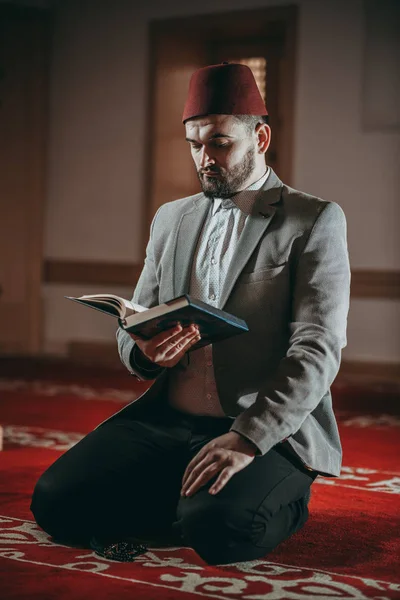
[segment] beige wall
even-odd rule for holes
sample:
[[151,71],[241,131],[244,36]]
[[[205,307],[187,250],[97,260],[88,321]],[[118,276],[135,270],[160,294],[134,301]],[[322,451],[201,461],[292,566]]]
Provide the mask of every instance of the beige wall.
[[[130,0],[70,2],[59,2],[56,16],[52,73],[49,190],[46,225],[45,254],[47,258],[135,261],[140,259],[143,189],[148,53],[146,34],[149,19],[215,12],[214,0],[203,0],[201,5],[177,0],[148,2],[139,9]],[[353,268],[400,269],[400,237],[397,233],[400,209],[398,200],[399,180],[400,134],[393,132],[366,132],[362,125],[363,56],[365,40],[362,0],[298,0],[299,20],[295,114],[294,186],[340,204],[347,215],[350,258]],[[351,307],[346,358],[383,361],[400,361],[399,303],[392,301],[353,300]],[[106,317],[63,300],[63,295],[107,291],[131,295],[131,290],[53,286],[44,286],[46,349],[62,352],[68,339],[110,340],[115,327]],[[231,0],[218,2],[218,11],[287,4],[283,2]]]

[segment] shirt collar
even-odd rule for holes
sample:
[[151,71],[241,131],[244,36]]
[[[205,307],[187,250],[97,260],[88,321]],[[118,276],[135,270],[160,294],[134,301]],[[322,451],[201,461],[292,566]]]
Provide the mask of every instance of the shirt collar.
[[251,214],[251,209],[258,194],[257,193],[263,186],[267,180],[270,173],[270,169],[268,166],[266,173],[258,180],[231,198],[227,199],[215,198],[213,200],[212,213],[213,217],[220,208],[238,208],[243,212],[247,214]]

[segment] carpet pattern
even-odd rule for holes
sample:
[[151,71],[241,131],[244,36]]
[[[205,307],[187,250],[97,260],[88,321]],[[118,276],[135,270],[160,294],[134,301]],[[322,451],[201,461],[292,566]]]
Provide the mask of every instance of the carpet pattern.
[[[106,378],[65,377],[54,372],[46,377],[0,377],[0,422],[4,428],[4,450],[0,454],[0,599],[5,600],[32,599],[36,600],[126,598],[164,600],[204,598],[257,600],[362,599],[390,600],[400,598],[400,468],[399,464],[400,432],[399,404],[390,398],[385,403],[385,390],[372,395],[370,390],[365,392],[362,405],[363,391],[339,387],[333,392],[344,450],[344,465],[339,479],[318,478],[314,484],[310,507],[310,519],[304,528],[262,560],[219,566],[209,566],[190,548],[168,547],[152,547],[132,563],[117,563],[98,556],[88,549],[57,544],[35,524],[29,506],[33,487],[40,474],[62,453],[76,443],[94,427],[144,390],[122,374],[107,383]],[[357,400],[349,411],[352,392]]]

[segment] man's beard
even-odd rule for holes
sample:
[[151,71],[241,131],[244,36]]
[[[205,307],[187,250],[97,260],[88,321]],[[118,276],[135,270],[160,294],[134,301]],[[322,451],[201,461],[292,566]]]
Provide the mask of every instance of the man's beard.
[[246,153],[241,163],[235,168],[234,172],[227,172],[224,176],[218,167],[212,167],[206,171],[218,174],[219,178],[209,178],[204,176],[204,170],[198,171],[198,175],[204,195],[208,198],[229,198],[243,189],[243,186],[248,179],[255,168],[255,149],[251,146]]

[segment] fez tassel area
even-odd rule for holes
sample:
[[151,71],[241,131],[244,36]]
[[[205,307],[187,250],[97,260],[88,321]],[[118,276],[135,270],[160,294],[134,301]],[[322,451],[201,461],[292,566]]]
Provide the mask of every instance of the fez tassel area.
[[333,394],[344,451],[344,464],[340,478],[318,478],[314,485],[310,506],[310,518],[305,527],[262,560],[219,566],[209,566],[190,548],[152,546],[132,563],[118,563],[99,557],[90,549],[60,545],[37,526],[29,509],[32,490],[40,474],[61,454],[77,442],[100,422],[141,393],[142,388],[122,373],[101,376],[98,381],[86,376],[82,369],[77,373],[54,369],[45,376],[22,369],[24,377],[0,373],[0,422],[4,428],[4,449],[0,456],[0,594],[2,600],[40,599],[45,600],[123,598],[173,600],[199,597],[249,600],[368,599],[390,600],[400,598],[400,513],[399,509],[400,471],[398,460],[400,447],[398,403],[400,390],[380,391],[373,403],[370,392],[365,392],[366,402],[361,411],[359,399],[362,390],[357,390],[358,399],[353,410],[349,401],[351,390],[334,386]]

